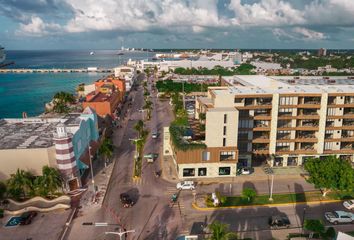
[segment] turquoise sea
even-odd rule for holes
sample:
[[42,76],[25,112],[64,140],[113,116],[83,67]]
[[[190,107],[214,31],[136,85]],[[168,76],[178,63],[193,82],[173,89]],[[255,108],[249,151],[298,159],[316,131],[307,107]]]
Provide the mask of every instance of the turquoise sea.
[[[27,116],[35,116],[42,113],[44,110],[45,103],[50,101],[55,93],[59,91],[66,91],[74,93],[77,85],[81,83],[88,84],[108,74],[106,73],[20,73],[0,74],[0,118],[11,118],[22,117],[22,112],[27,112]],[[123,63],[129,59],[144,59],[153,57],[153,53],[128,53],[122,56],[118,56],[116,50],[103,50],[95,51],[95,55],[89,55],[90,51],[85,51],[81,50],[79,51],[6,51],[7,57],[7,61],[13,61],[16,63],[10,67],[13,68],[79,68],[96,67],[109,68],[117,66]]]
[[20,73],[18,74],[0,74],[0,118],[22,117],[22,112],[27,112],[28,116],[35,116],[43,112],[44,110],[45,103],[50,101],[55,93],[59,91],[66,91],[74,93],[77,85],[81,83],[90,83],[105,75],[104,74],[92,73],[42,73]]

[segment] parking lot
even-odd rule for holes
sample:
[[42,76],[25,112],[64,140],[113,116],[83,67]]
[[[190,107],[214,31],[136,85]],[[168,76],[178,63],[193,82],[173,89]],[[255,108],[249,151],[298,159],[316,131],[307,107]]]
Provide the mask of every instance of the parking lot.
[[10,227],[5,227],[6,223],[13,216],[6,216],[0,220],[1,225],[0,232],[1,240],[26,240],[54,239],[58,239],[59,236],[70,214],[70,210],[61,210],[57,211],[48,213],[40,213],[33,219],[31,224],[27,225]]

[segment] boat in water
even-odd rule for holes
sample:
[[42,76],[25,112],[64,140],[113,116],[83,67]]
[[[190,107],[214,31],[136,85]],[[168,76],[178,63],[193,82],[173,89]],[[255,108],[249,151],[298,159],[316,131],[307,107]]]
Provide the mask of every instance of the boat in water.
[[95,54],[92,50],[92,52],[90,52],[90,55],[94,55]]
[[3,47],[0,45],[0,64],[4,62],[6,59],[6,55]]

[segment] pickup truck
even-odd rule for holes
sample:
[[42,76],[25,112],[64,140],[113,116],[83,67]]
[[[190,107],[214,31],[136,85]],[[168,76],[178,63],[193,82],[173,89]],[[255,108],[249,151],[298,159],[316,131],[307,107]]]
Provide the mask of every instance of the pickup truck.
[[342,211],[335,211],[333,212],[326,212],[325,215],[325,219],[329,222],[334,224],[343,223],[354,223],[354,214],[350,212]]

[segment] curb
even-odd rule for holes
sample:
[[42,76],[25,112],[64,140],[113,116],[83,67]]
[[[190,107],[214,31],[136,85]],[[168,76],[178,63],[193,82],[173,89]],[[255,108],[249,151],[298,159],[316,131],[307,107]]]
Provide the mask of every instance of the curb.
[[229,209],[239,209],[246,208],[263,207],[290,206],[295,204],[296,205],[301,205],[305,204],[310,205],[325,203],[331,203],[340,202],[344,200],[322,200],[324,201],[320,201],[300,202],[287,203],[271,204],[266,204],[262,205],[260,204],[243,206],[239,206],[219,207],[199,207],[197,204],[193,203],[192,202],[192,206],[195,210],[202,211],[211,211]]

